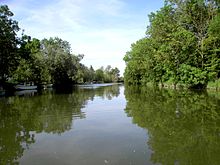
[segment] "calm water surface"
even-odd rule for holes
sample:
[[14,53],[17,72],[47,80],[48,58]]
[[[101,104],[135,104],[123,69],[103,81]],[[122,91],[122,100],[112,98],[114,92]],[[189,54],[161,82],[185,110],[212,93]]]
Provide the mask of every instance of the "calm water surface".
[[101,85],[87,86],[78,87],[67,93],[63,93],[52,91],[45,91],[41,95],[33,92],[28,94],[21,93],[16,96],[5,98],[0,98],[0,165],[16,164],[27,165],[103,165],[107,164],[118,165],[151,165],[155,164],[168,165],[220,165],[220,93],[197,93],[186,91],[158,90],[149,88],[131,87],[125,87],[122,85]]

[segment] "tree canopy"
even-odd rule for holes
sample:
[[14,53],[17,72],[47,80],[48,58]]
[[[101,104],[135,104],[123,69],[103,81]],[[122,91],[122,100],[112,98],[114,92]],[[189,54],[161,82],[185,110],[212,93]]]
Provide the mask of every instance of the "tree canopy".
[[17,36],[17,32],[19,31],[18,22],[12,19],[13,13],[9,10],[8,6],[0,6],[0,67],[1,65],[0,74],[0,80],[5,80],[9,77],[11,72],[15,69],[18,64],[18,60],[17,46],[20,44],[19,39]]
[[164,6],[158,11],[149,15],[150,24],[147,28],[146,37],[141,39],[132,45],[130,51],[125,54],[124,61],[126,62],[125,81],[131,84],[145,84],[149,82],[152,82],[157,85],[167,82],[172,82],[175,86],[178,84],[184,85],[190,88],[206,88],[208,82],[216,80],[220,77],[220,53],[219,49],[220,29],[220,17],[219,2],[212,0],[166,0]]

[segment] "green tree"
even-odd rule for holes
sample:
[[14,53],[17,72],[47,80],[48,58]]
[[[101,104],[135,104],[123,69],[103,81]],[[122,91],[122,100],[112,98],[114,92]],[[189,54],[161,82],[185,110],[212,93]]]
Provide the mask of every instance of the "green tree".
[[51,78],[49,74],[49,69],[47,65],[46,64],[46,59],[41,50],[41,45],[39,40],[35,38],[31,39],[31,37],[24,35],[23,34],[21,42],[21,46],[18,51],[20,55],[19,60],[19,64],[17,68],[13,73],[12,71],[12,77],[14,81],[21,82],[26,82],[31,81],[36,83],[37,84],[41,84],[45,82],[49,83]]
[[112,82],[118,82],[119,81],[120,71],[117,67],[113,68],[111,70],[111,78]]
[[18,82],[27,82],[32,81],[32,76],[33,72],[32,72],[30,64],[25,60],[23,59],[21,59],[19,65],[15,71],[13,73],[13,79]]
[[104,82],[104,71],[103,67],[100,68],[95,71],[95,80],[98,82]]
[[133,84],[140,84],[144,82],[149,82],[148,77],[153,73],[151,68],[154,67],[154,60],[151,60],[151,56],[154,48],[153,48],[151,40],[148,38],[145,38],[141,39],[134,44],[131,45],[131,51],[127,52],[124,58],[124,60],[126,63],[126,67],[124,75],[125,77],[126,82]]
[[71,84],[76,82],[77,68],[82,57],[83,56],[76,56],[72,54],[71,55],[71,50],[70,45],[68,42],[56,37],[57,38],[50,38],[49,40],[45,39],[41,41],[42,47],[42,51],[45,57],[47,62],[46,62],[49,68],[49,72],[51,76],[51,82],[57,85],[66,84]]
[[0,6],[0,80],[1,82],[5,82],[10,76],[11,72],[15,70],[18,64],[18,58],[17,47],[19,43],[19,38],[17,37],[17,33],[19,30],[18,22],[12,19],[13,13],[9,10],[8,6],[4,5],[2,6]]

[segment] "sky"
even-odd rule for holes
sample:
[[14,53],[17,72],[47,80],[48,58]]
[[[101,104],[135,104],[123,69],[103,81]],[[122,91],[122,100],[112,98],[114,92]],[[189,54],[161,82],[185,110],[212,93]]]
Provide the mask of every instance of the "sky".
[[130,45],[145,36],[146,27],[149,25],[148,18],[149,14],[158,10],[163,6],[164,2],[163,0],[0,0],[0,4],[8,5],[10,10],[14,13],[13,19],[17,20],[20,28],[25,30],[25,34],[29,35],[33,38],[44,39],[42,38],[58,37],[69,42],[71,46],[73,54],[83,54],[85,55],[82,63],[89,67],[91,64],[96,70],[102,66],[106,67],[108,65],[119,68],[121,75],[123,74],[125,67],[125,63],[123,60],[124,55],[130,50]]

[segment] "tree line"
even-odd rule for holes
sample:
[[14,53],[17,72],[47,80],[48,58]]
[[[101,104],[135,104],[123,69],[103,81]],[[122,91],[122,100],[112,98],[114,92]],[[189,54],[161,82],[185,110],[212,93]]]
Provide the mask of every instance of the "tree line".
[[124,60],[126,63],[126,67],[124,76],[127,83],[132,84],[146,84],[150,82],[156,85],[167,83],[172,83],[175,88],[178,85],[185,86],[189,88],[206,88],[208,83],[211,81],[217,81],[220,77],[220,0],[165,0],[163,7],[158,11],[149,15],[149,19],[150,25],[147,27],[146,36],[135,43],[131,45],[131,50],[125,54]]
[[18,33],[20,29],[17,21],[12,19],[13,14],[10,10],[7,5],[2,5],[0,8],[0,85],[4,86],[5,83],[10,83],[33,82],[36,84],[45,84],[52,83],[56,85],[68,84],[70,85],[78,83],[93,82],[118,82],[120,78],[119,75],[119,70],[117,67],[113,68],[109,65],[106,68],[102,67],[96,70],[94,70],[92,66],[88,67],[81,63],[84,56],[83,54],[76,55],[72,53],[71,46],[69,42],[57,37],[46,39],[40,40],[24,34],[24,29],[22,32],[21,37],[18,37]]

